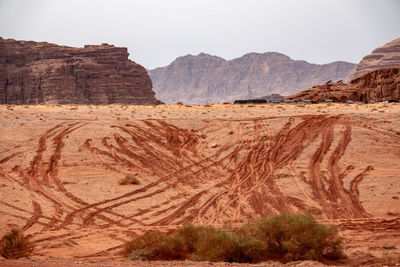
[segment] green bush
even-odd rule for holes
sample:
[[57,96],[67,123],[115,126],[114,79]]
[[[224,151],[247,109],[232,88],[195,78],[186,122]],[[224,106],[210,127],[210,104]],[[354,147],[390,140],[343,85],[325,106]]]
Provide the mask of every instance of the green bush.
[[181,240],[183,248],[184,251],[189,254],[193,253],[196,251],[198,243],[201,238],[203,232],[205,232],[205,228],[201,226],[196,226],[192,225],[188,224],[190,225],[185,225],[181,228],[178,231],[175,235],[177,239]]
[[125,245],[123,254],[127,257],[132,260],[177,260],[184,259],[187,255],[181,240],[175,236],[170,237],[166,237],[163,233],[159,232],[151,232],[135,238],[130,241],[126,242]]
[[152,232],[133,238],[132,240],[125,243],[124,251],[123,252],[125,256],[132,260],[149,260],[154,259],[157,255],[157,249],[160,245],[166,238],[165,235],[159,232]]
[[12,229],[8,234],[4,235],[1,242],[0,253],[4,258],[9,259],[15,259],[24,257],[28,258],[33,251],[33,246],[29,239],[25,237],[20,229]]
[[320,260],[324,258],[335,260],[343,257],[342,246],[342,239],[338,236],[338,232],[334,226],[328,226],[317,223],[311,214],[299,214],[295,215],[287,214],[282,214],[269,218],[261,218],[256,224],[256,236],[265,244],[267,252],[274,257],[284,261],[305,260]]
[[210,227],[207,227],[203,229],[201,237],[198,241],[196,248],[194,259],[204,261],[226,261],[226,251],[231,241],[230,236],[227,232]]
[[183,260],[187,258],[189,254],[187,252],[183,244],[183,241],[175,236],[165,238],[161,244],[157,247],[156,251],[156,255],[153,259],[162,260]]
[[246,262],[250,263],[273,259],[285,262],[297,260],[319,260],[326,259],[335,260],[344,257],[342,249],[342,240],[338,235],[336,228],[332,226],[327,226],[317,223],[310,214],[301,214],[295,215],[281,214],[270,218],[262,218],[258,221],[249,223],[239,228],[235,228],[227,231],[210,227],[186,225],[177,231],[174,235],[167,237],[160,233],[149,233],[127,242],[125,248],[125,255],[131,259],[148,260],[181,260],[186,259],[206,261]]

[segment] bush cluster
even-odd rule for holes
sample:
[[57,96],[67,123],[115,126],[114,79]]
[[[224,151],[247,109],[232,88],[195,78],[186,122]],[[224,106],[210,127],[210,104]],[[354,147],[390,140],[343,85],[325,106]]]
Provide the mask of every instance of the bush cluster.
[[29,257],[33,250],[33,246],[29,239],[24,236],[21,230],[17,229],[12,229],[8,234],[4,235],[1,241],[0,252],[1,256],[7,259],[15,259],[25,257]]
[[140,183],[141,182],[137,179],[136,174],[127,174],[126,176],[118,181],[119,185],[130,185],[128,184],[139,185]]
[[249,223],[241,227],[227,230],[203,226],[186,225],[181,228],[173,235],[167,236],[159,232],[148,233],[133,239],[125,244],[124,255],[133,260],[182,260],[186,259],[204,261],[246,262],[251,263],[269,260],[278,260],[284,262],[299,260],[316,260],[320,261],[324,259],[336,260],[344,257],[342,246],[342,239],[338,236],[338,232],[334,226],[328,226],[317,223],[311,214],[281,214],[270,218],[262,218],[257,221]]

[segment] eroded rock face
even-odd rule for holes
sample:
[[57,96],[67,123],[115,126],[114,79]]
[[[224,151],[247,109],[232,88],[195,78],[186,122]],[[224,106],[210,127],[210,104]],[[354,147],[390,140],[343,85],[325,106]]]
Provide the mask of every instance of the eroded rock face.
[[385,68],[391,68],[400,66],[400,38],[398,38],[381,47],[377,48],[370,54],[366,56],[361,60],[356,69],[352,73],[350,79],[352,80],[357,78],[361,76],[374,70]]
[[355,64],[344,62],[335,62],[323,65],[318,65],[299,60],[293,60],[287,56],[279,53],[250,53],[236,59],[228,60],[202,53],[196,56],[189,55],[178,58],[168,66],[149,71],[157,98],[167,103],[175,103],[179,101],[196,104],[231,102],[237,99],[248,99],[257,98],[271,94],[289,95],[314,85],[323,83],[329,80],[348,80],[351,72],[355,68]]
[[314,102],[318,102],[325,99],[331,99],[335,102],[341,102],[345,100],[362,101],[367,101],[371,100],[378,101],[382,101],[394,99],[400,100],[400,67],[396,68],[379,69],[366,74],[356,79],[352,80],[350,84],[328,84],[316,86],[298,93],[292,96],[287,97],[286,99],[292,99],[296,101],[305,99],[309,99]]
[[88,45],[83,48],[76,48],[40,42],[26,41],[18,41],[10,39],[4,39],[0,37],[0,104],[26,104],[53,103],[66,104],[70,103],[81,104],[109,104],[114,103],[137,104],[157,104],[152,87],[152,81],[143,67],[128,59],[127,48],[116,47],[107,44],[97,45]]

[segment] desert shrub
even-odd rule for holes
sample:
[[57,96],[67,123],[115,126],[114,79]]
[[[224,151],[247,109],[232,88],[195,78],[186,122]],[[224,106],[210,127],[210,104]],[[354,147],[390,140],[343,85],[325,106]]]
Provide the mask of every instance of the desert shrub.
[[287,214],[281,214],[276,216],[262,219],[256,223],[256,235],[266,246],[267,253],[278,259],[283,261],[304,260],[320,260],[324,258],[333,259],[331,260],[342,258],[344,255],[342,249],[342,240],[338,235],[337,229],[333,226],[327,226],[316,222],[312,215],[308,214],[299,214],[295,215]]
[[199,241],[200,240],[202,236],[202,232],[204,232],[205,228],[201,226],[196,226],[189,224],[190,225],[185,225],[181,228],[178,231],[175,235],[177,239],[181,240],[184,251],[189,254],[193,253],[196,251]]
[[15,259],[25,257],[29,257],[33,250],[33,244],[29,240],[29,239],[25,237],[20,229],[12,229],[8,234],[4,235],[1,242],[0,253],[4,258],[9,259]]
[[132,184],[136,185],[140,184],[140,182],[137,178],[136,175],[132,174],[127,174],[126,176],[118,181],[119,185],[125,185]]
[[167,237],[163,233],[159,232],[151,232],[135,238],[125,243],[124,251],[124,255],[128,257],[128,259],[133,260],[181,260],[186,258],[187,254],[185,250],[181,239],[180,239],[175,236]]
[[311,214],[301,214],[295,215],[281,214],[276,216],[255,221],[238,228],[231,228],[227,231],[210,227],[186,225],[179,229],[174,235],[167,237],[160,233],[151,233],[135,238],[125,244],[125,255],[131,259],[152,260],[172,260],[187,259],[209,261],[246,262],[250,263],[273,259],[285,262],[296,260],[321,260],[325,258],[332,260],[339,259],[344,256],[342,249],[342,240],[338,235],[336,228],[317,223]]
[[165,235],[159,232],[152,232],[133,238],[132,240],[125,243],[123,254],[129,258],[127,259],[136,260],[150,260],[156,258],[157,254],[157,249],[166,238]]
[[396,246],[394,245],[383,245],[382,248],[388,250],[396,249]]
[[176,236],[172,236],[164,239],[159,245],[156,249],[156,251],[154,259],[161,260],[183,260],[187,258],[189,254],[186,250],[182,239],[181,239]]
[[221,230],[218,230],[207,233],[201,240],[198,251],[195,253],[199,260],[215,261],[236,262],[242,263],[246,262],[249,263],[260,262],[263,258],[264,248],[262,242],[261,242],[255,238],[246,236],[236,233],[228,233]]
[[196,252],[193,258],[196,260],[207,261],[225,261],[226,255],[226,251],[228,248],[230,241],[230,237],[227,232],[210,227],[205,227],[201,236],[196,247]]

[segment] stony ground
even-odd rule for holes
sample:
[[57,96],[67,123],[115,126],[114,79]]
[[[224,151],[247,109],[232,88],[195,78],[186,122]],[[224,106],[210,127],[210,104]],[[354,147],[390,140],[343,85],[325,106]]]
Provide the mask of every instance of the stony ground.
[[[289,105],[214,105],[196,106],[174,105],[146,106],[80,106],[74,105],[0,106],[0,235],[17,226],[30,236],[36,247],[33,259],[52,266],[51,258],[65,258],[66,266],[81,264],[78,260],[105,260],[93,264],[108,264],[109,259],[121,259],[120,252],[124,242],[137,235],[155,229],[170,233],[185,223],[222,225],[227,221],[237,225],[260,216],[275,214],[280,211],[293,212],[310,211],[321,222],[335,224],[344,238],[348,264],[374,264],[400,262],[400,104],[331,104]],[[136,177],[140,184],[121,185],[120,181],[128,175]],[[0,264],[23,264],[24,260],[15,262],[2,260]],[[182,263],[158,263],[177,266]],[[127,264],[121,260],[110,264]],[[394,249],[383,249],[394,244]]]

